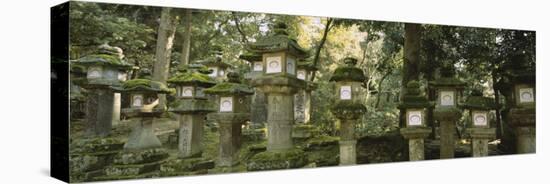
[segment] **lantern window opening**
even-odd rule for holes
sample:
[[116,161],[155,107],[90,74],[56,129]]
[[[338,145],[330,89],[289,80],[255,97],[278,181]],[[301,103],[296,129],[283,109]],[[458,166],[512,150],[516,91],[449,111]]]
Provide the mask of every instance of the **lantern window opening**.
[[231,97],[220,97],[220,112],[232,112],[233,110],[233,98]]
[[143,100],[143,95],[141,94],[136,94],[132,96],[132,106],[135,107],[142,107],[144,103]]
[[410,126],[421,126],[423,124],[422,115],[422,110],[414,109],[416,110],[408,110],[407,113],[407,125]]
[[102,69],[103,71],[102,67],[98,66],[93,66],[88,69],[87,78],[91,79],[95,79],[103,77],[102,76]]
[[351,100],[352,98],[352,93],[351,86],[345,85],[347,86],[341,86],[340,89],[340,99],[343,100]]
[[281,73],[282,71],[282,57],[280,56],[273,56],[271,57],[266,57],[266,73]]

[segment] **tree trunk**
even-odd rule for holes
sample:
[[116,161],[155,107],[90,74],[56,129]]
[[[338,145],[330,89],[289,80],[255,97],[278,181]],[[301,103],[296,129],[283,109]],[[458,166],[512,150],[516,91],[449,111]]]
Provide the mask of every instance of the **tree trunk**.
[[183,42],[181,54],[180,62],[179,66],[181,67],[185,65],[189,64],[190,48],[191,43],[192,27],[192,10],[190,9],[185,9],[183,20],[184,32],[182,36],[183,36]]
[[385,73],[383,77],[380,80],[378,86],[378,92],[376,101],[375,106],[376,110],[377,108],[378,110],[380,101],[382,90],[382,85],[384,81],[389,75],[390,74],[392,73],[390,72],[386,72],[388,73]]
[[[319,44],[315,52],[313,63],[314,66],[318,66],[319,61],[320,57],[320,52],[322,48],[323,48],[327,38],[328,32],[330,31],[331,25],[334,19],[330,18],[327,18],[327,22],[325,26],[324,32]],[[314,70],[310,79],[312,81],[314,81],[316,73]]]
[[[177,17],[171,17],[171,8],[163,8],[161,14],[161,18],[158,33],[156,45],[156,49],[155,58],[156,60],[154,64],[153,69],[152,80],[160,82],[166,84],[166,80],[169,78],[170,59],[177,23]],[[160,99],[159,104],[162,108],[166,106],[166,95],[159,95]]]
[[[497,130],[496,135],[497,139],[501,139],[504,133],[503,126],[501,118],[501,114],[500,109],[496,109],[495,113],[496,119],[496,128]],[[498,90],[495,86],[496,82],[497,82],[496,73],[494,70],[492,73],[493,87],[495,98],[495,103],[497,107],[500,107],[500,95]]]
[[[402,102],[405,92],[405,88],[408,82],[412,80],[418,80],[419,75],[419,71],[418,64],[419,66],[420,49],[421,33],[422,29],[420,24],[405,23],[404,49],[404,54],[403,73],[401,87],[400,99]],[[404,125],[404,111],[400,111],[400,125]]]

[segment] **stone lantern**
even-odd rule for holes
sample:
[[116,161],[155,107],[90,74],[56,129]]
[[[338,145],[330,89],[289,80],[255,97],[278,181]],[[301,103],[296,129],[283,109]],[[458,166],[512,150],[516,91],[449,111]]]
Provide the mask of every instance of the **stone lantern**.
[[216,83],[214,79],[208,76],[211,71],[202,65],[200,64],[189,64],[187,68],[166,81],[176,87],[176,100],[171,103],[169,111],[173,112],[180,115],[179,119],[180,125],[178,136],[178,146],[180,157],[184,158],[196,156],[200,156],[202,152],[202,141],[206,114],[215,111],[214,104],[209,101],[204,92],[204,89],[215,85]]
[[330,81],[336,82],[336,96],[337,96],[335,104],[331,108],[331,112],[339,119],[341,124],[340,133],[340,165],[351,165],[356,163],[356,144],[357,142],[355,138],[355,123],[366,111],[366,107],[362,104],[360,96],[362,95],[360,91],[365,80],[365,76],[362,70],[356,67],[357,60],[354,58],[345,58],[344,60],[345,66],[337,68],[330,79]]
[[241,127],[245,121],[250,118],[250,105],[247,100],[247,96],[251,95],[255,92],[251,87],[240,83],[240,76],[236,72],[231,72],[227,74],[228,80],[227,82],[220,83],[203,91],[207,94],[218,95],[219,104],[217,108],[219,112],[209,114],[209,118],[211,118],[219,123],[220,140],[219,159],[217,164],[220,166],[232,166],[238,163],[238,153],[241,143]]
[[300,60],[297,65],[297,72],[296,76],[298,79],[306,81],[306,87],[298,92],[295,96],[295,119],[297,123],[306,123],[310,121],[311,117],[311,92],[317,88],[317,85],[311,81],[311,77],[313,72],[317,71],[317,67],[312,63],[314,62],[304,60]]
[[162,83],[145,79],[134,79],[125,82],[121,87],[115,89],[130,97],[130,102],[129,107],[123,108],[121,112],[128,117],[139,119],[129,135],[128,140],[123,146],[124,151],[120,153],[114,158],[113,165],[109,166],[105,169],[106,176],[100,178],[105,179],[122,178],[126,177],[140,175],[150,172],[152,168],[158,168],[160,165],[169,155],[166,150],[161,147],[161,143],[153,131],[153,121],[155,117],[158,117],[165,112],[165,107],[159,106],[159,94],[173,93],[173,90],[168,88]]
[[[267,109],[266,105],[267,101],[265,94],[258,89],[255,89],[255,93],[251,97],[251,123],[254,128],[260,128],[264,127],[267,119]],[[263,66],[262,55],[257,53],[248,52],[239,56],[239,58],[249,62],[250,72],[245,74],[244,79],[249,82],[262,76],[263,76]]]
[[466,83],[456,77],[455,69],[450,65],[443,67],[440,71],[440,77],[433,81],[429,82],[429,88],[436,91],[436,100],[434,112],[434,119],[439,121],[440,127],[439,129],[440,133],[440,158],[454,158],[455,146],[455,136],[456,122],[462,117],[462,112],[457,105],[462,96],[462,92],[466,84]]
[[88,55],[79,59],[74,63],[76,64],[85,67],[86,73],[86,80],[82,85],[88,92],[87,100],[86,121],[86,135],[91,137],[96,136],[101,136],[101,137],[109,135],[112,127],[114,104],[114,93],[111,87],[120,86],[122,81],[126,80],[126,74],[127,70],[131,69],[132,65],[126,63],[123,59],[122,49],[116,47],[112,47],[105,44],[99,47],[99,52],[96,54]]
[[491,127],[490,122],[490,118],[489,114],[491,110],[495,110],[497,107],[495,103],[493,98],[484,97],[482,92],[479,90],[474,90],[471,94],[461,106],[463,108],[469,110],[469,116],[467,119],[467,123],[468,127],[466,130],[470,136],[472,140],[472,156],[477,157],[488,156],[488,140],[496,138],[496,129]]
[[227,63],[222,61],[222,51],[221,47],[215,46],[212,52],[213,56],[210,57],[203,60],[200,60],[196,62],[202,64],[212,71],[209,75],[211,77],[217,80],[217,81],[221,81],[224,80],[229,68],[231,68],[231,65]]
[[497,84],[499,89],[506,97],[506,104],[505,113],[507,122],[514,130],[516,141],[516,149],[517,153],[536,153],[536,75],[534,66],[528,66],[526,61],[519,58],[509,63],[504,66],[504,75],[501,81]]
[[262,55],[263,75],[251,81],[252,85],[267,95],[267,99],[268,113],[267,118],[268,140],[267,151],[278,150],[287,150],[293,148],[292,136],[292,126],[294,122],[294,94],[300,89],[304,88],[306,85],[305,81],[296,78],[296,61],[300,59],[305,58],[310,54],[297,44],[296,40],[290,38],[286,31],[286,24],[282,23],[277,23],[273,28],[271,34],[265,37],[259,38],[257,42],[248,44],[247,48],[250,52],[257,53]]
[[286,30],[287,26],[283,23],[276,23],[272,28],[268,36],[259,38],[256,42],[246,45],[247,51],[262,55],[262,62],[263,72],[262,76],[256,78],[251,81],[252,86],[267,95],[267,151],[256,155],[250,159],[247,165],[247,170],[267,170],[276,169],[295,168],[303,166],[303,153],[293,147],[292,132],[294,121],[294,94],[306,87],[306,82],[296,78],[296,65],[298,60],[309,57],[309,52],[299,46],[295,39],[290,38]]
[[413,80],[408,83],[407,84],[401,104],[399,104],[398,108],[405,112],[406,121],[405,127],[402,127],[400,130],[401,135],[408,140],[409,144],[409,160],[414,161],[420,160],[424,160],[425,155],[424,146],[424,139],[428,137],[431,132],[431,128],[427,127],[427,122],[426,113],[428,108],[432,108],[434,105],[434,103],[429,101],[421,89],[418,81]]

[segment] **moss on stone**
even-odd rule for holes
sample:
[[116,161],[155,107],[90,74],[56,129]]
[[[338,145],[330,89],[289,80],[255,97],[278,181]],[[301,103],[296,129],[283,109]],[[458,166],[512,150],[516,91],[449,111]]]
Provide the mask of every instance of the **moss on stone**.
[[260,38],[259,38],[257,42],[248,44],[247,46],[247,50],[257,53],[265,53],[274,52],[287,51],[299,58],[305,58],[309,56],[309,52],[298,44],[296,40],[290,37],[289,36],[286,31],[286,25],[283,23],[279,23],[276,25],[274,27],[271,31],[270,35]]
[[342,81],[349,81],[364,82],[366,78],[362,70],[358,68],[354,67],[347,66],[343,66],[336,69],[330,79],[330,81],[337,81],[335,82]]
[[262,59],[263,59],[261,54],[251,52],[247,52],[239,56],[239,59],[242,59],[247,61],[250,62],[262,61]]
[[166,81],[169,83],[177,84],[182,85],[195,85],[203,87],[210,87],[215,85],[216,81],[207,75],[202,73],[196,72],[187,72],[185,73],[180,73],[171,78]]
[[481,95],[474,95],[476,96],[471,96],[467,97],[467,100],[462,104],[459,106],[465,109],[484,110],[492,110],[497,108],[497,106],[494,99],[489,97],[485,97]]
[[312,150],[316,149],[320,147],[324,147],[334,145],[338,145],[338,141],[341,139],[338,137],[329,136],[325,135],[320,135],[322,136],[315,137],[308,140],[305,147],[306,151]]
[[293,168],[297,168],[305,166],[305,155],[303,150],[299,149],[289,149],[291,150],[272,151],[268,151],[256,154],[248,161],[247,166],[247,171],[270,170],[286,169]]
[[356,119],[360,116],[364,114],[366,112],[366,108],[363,104],[354,102],[352,101],[339,101],[332,105],[330,109],[333,114],[339,118],[352,119]]
[[123,83],[121,91],[143,92],[168,93],[175,93],[175,90],[167,87],[163,84],[159,82],[146,79],[132,79],[134,80],[129,80]]
[[85,66],[95,65],[100,66],[110,66],[118,68],[127,69],[133,68],[132,67],[132,65],[125,62],[117,56],[113,55],[105,54],[92,54],[79,59],[77,62],[77,64]]
[[403,100],[398,106],[399,109],[418,108],[425,108],[432,107],[436,104],[434,102],[430,102],[425,95],[421,89],[420,83],[415,80],[413,80],[408,82],[406,87],[404,97],[403,95]]
[[228,82],[223,82],[225,83],[220,83],[210,88],[204,90],[204,93],[208,94],[223,95],[250,95],[254,94],[254,89],[248,86],[248,85],[236,83]]

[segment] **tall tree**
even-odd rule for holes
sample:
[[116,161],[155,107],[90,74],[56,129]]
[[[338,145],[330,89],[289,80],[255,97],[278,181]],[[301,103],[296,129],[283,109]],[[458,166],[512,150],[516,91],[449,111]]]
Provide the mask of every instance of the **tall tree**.
[[185,9],[184,12],[183,21],[184,31],[182,35],[183,39],[183,44],[181,53],[180,66],[184,65],[189,64],[190,49],[191,45],[192,25],[192,9]]
[[[317,67],[320,59],[320,53],[327,39],[328,32],[331,30],[334,25],[332,24],[334,20],[333,18],[327,18],[323,35],[315,51],[314,57],[313,60],[313,65]],[[315,78],[316,73],[314,70],[312,73],[311,81],[313,81]]]
[[[420,56],[422,25],[418,24],[409,23],[405,23],[404,50],[404,54],[402,72],[401,90],[400,95],[400,99],[402,100],[405,93],[405,88],[408,82],[412,80],[419,80],[419,68],[418,68]],[[403,125],[405,120],[405,113],[402,109],[400,111],[399,125]]]
[[[178,17],[173,17],[171,14],[172,7],[171,9],[166,7],[162,9],[156,45],[155,60],[153,71],[152,80],[160,82],[165,83],[169,76],[170,60],[172,50],[173,42],[175,36],[176,28],[178,21]],[[166,96],[161,94],[159,104],[162,107],[166,105]]]

